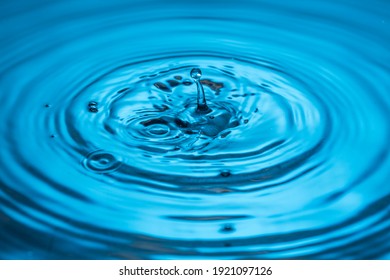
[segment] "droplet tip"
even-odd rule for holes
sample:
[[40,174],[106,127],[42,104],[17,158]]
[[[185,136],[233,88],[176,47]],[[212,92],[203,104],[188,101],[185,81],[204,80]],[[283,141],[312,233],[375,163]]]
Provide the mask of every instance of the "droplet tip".
[[202,74],[201,70],[198,68],[194,68],[192,69],[190,74],[193,79],[195,80],[199,80],[201,78]]

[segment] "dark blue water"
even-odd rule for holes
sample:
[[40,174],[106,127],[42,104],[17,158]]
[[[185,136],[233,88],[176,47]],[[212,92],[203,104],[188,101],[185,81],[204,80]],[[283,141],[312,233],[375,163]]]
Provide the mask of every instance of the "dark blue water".
[[[390,117],[390,2],[385,0],[299,1],[38,1],[1,1],[0,6],[0,132],[0,259],[390,259],[390,159],[389,155]],[[193,68],[201,69],[201,76],[191,72]]]

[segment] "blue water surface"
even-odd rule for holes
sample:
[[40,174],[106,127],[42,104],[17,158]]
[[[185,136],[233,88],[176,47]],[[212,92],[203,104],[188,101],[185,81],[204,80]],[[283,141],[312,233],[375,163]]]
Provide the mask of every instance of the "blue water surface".
[[[140,0],[136,1],[83,1],[9,0],[0,2],[0,154],[0,259],[390,259],[390,2],[386,0],[288,1],[217,1]],[[208,105],[199,109],[197,102],[203,102],[197,93],[203,89]],[[193,68],[201,70],[203,76],[190,76]]]

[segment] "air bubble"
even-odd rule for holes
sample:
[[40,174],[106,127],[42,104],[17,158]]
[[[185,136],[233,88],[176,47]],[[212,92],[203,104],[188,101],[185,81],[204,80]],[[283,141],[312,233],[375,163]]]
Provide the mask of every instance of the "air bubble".
[[97,113],[98,111],[98,103],[94,101],[90,101],[88,104],[88,110],[93,113]]
[[113,154],[99,150],[91,153],[87,155],[84,159],[82,163],[85,168],[90,171],[97,173],[107,173],[112,172],[116,170],[120,167],[122,163],[119,157],[113,155]]
[[222,170],[220,174],[222,177],[229,177],[231,174],[232,173],[228,170]]

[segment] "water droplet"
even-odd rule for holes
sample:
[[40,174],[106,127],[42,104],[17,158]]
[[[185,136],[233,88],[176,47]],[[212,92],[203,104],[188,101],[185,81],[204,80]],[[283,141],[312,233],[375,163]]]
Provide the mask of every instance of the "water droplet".
[[195,80],[199,80],[201,78],[202,74],[201,70],[198,68],[193,68],[190,73],[191,77]]
[[118,169],[121,165],[122,164],[120,158],[110,153],[105,152],[101,150],[99,150],[91,153],[87,155],[84,159],[82,163],[85,168],[90,171],[92,171],[98,173],[107,173],[112,172]]
[[94,101],[90,101],[88,104],[88,110],[93,113],[97,113],[98,111],[98,103]]
[[229,177],[231,174],[229,170],[222,170],[220,174],[222,177]]
[[203,87],[201,83],[200,82],[200,78],[202,75],[202,73],[200,69],[199,68],[195,68],[193,69],[192,69],[190,74],[191,76],[194,80],[197,86],[197,109],[196,109],[198,113],[208,113],[211,111],[207,105],[207,103]]

